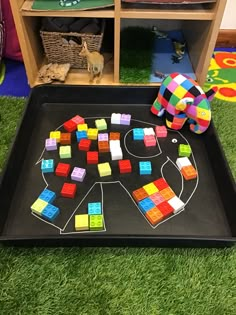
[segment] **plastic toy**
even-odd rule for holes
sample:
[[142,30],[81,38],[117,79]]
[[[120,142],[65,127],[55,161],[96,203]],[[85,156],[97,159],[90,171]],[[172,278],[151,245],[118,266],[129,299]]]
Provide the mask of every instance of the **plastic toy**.
[[152,225],[155,225],[160,222],[163,218],[164,217],[161,211],[155,207],[150,210],[146,212],[146,217]]
[[61,191],[61,196],[63,197],[70,198],[74,198],[76,193],[76,188],[77,190],[76,184],[68,183],[64,183],[62,188]]
[[71,179],[76,181],[83,182],[84,179],[86,174],[86,169],[82,168],[74,167],[74,168],[71,174]]
[[60,163],[58,163],[57,167],[55,171],[55,172],[57,176],[67,177],[69,175],[70,169],[70,164]]
[[87,132],[88,131],[83,130],[81,131],[76,131],[76,136],[77,142],[80,142],[82,138],[83,139],[88,139]]
[[144,138],[144,143],[146,147],[152,147],[156,146],[156,140],[155,136],[151,135],[145,135]]
[[134,128],[133,131],[133,140],[143,140],[144,138],[144,132],[143,128]]
[[73,120],[70,120],[66,121],[63,125],[64,129],[69,132],[72,132],[76,130],[77,129],[77,125]]
[[98,144],[98,149],[100,153],[110,152],[109,142],[107,141],[99,141]]
[[130,125],[131,117],[131,115],[129,114],[121,114],[120,123],[122,125]]
[[168,201],[168,204],[174,209],[174,213],[176,213],[180,211],[180,210],[184,208],[184,203],[176,196],[173,197],[173,198]]
[[56,139],[50,138],[49,138],[45,140],[45,148],[48,152],[49,151],[57,150],[57,143]]
[[191,154],[191,149],[190,145],[180,144],[178,148],[178,152],[179,156],[184,157],[189,157]]
[[54,171],[54,161],[53,159],[49,159],[47,160],[42,160],[41,165],[41,169],[42,173],[53,173]]
[[111,169],[110,164],[107,162],[103,163],[98,164],[98,170],[100,177],[109,176],[110,176],[112,172]]
[[167,137],[167,130],[166,126],[156,126],[155,129],[155,133],[157,138],[162,138]]
[[154,183],[150,183],[143,186],[144,191],[145,190],[149,196],[157,192],[158,192],[158,190],[156,186],[155,187]]
[[152,171],[152,169],[151,162],[149,161],[140,161],[139,164],[139,169],[140,175],[151,175]]
[[158,179],[153,182],[156,187],[157,187],[159,191],[164,189],[168,187],[169,187],[169,186],[165,179],[164,178],[160,178]]
[[144,128],[143,131],[144,131],[144,135],[151,135],[155,136],[155,132],[153,128]]
[[81,139],[78,145],[79,150],[84,151],[89,151],[91,146],[92,141],[88,139]]
[[189,119],[190,125],[190,130],[195,133],[200,134],[207,130],[211,121],[211,115],[210,102],[213,98],[216,92],[216,89],[212,89],[205,93],[201,88],[194,80],[187,76],[179,73],[174,73],[170,75],[163,81],[156,99],[151,107],[151,112],[159,117],[161,117],[166,110],[166,123],[169,128],[177,130],[182,128],[187,119]]
[[80,124],[84,124],[85,123],[84,118],[78,115],[74,116],[71,120],[76,123],[76,125]]
[[194,165],[189,165],[191,166],[186,166],[181,169],[181,172],[185,179],[185,180],[189,180],[193,179],[197,177],[197,172],[193,166]]
[[97,140],[98,134],[98,129],[96,128],[88,128],[88,129],[87,133],[88,139],[93,140]]
[[56,196],[55,192],[52,191],[48,189],[44,189],[41,194],[40,194],[38,198],[45,201],[49,203],[51,203],[55,200]]
[[161,192],[157,192],[155,193],[151,195],[150,194],[150,199],[153,201],[156,206],[157,206],[166,200],[164,198],[160,193]]
[[80,131],[87,131],[88,130],[88,126],[85,122],[84,124],[81,124],[77,125],[77,130]]
[[149,197],[148,196],[147,192],[143,189],[145,188],[140,187],[142,188],[136,189],[138,190],[133,191],[132,195],[136,202],[138,202],[145,198]]
[[102,133],[98,134],[98,141],[108,141],[109,140],[108,133]]
[[93,231],[103,230],[103,215],[101,214],[99,215],[89,215],[89,228],[92,232]]
[[168,186],[168,187],[165,188],[160,191],[160,193],[163,197],[165,200],[169,200],[175,196],[175,194],[172,189]]
[[71,133],[61,133],[60,140],[60,144],[65,145],[70,145],[71,143]]
[[105,119],[99,119],[95,120],[95,123],[96,127],[99,131],[104,130],[108,129],[107,128],[107,124]]
[[[111,154],[111,159],[114,160],[122,160],[123,158],[123,153],[121,147],[115,147],[111,149],[110,148]],[[118,140],[113,140],[116,141],[120,141]]]
[[118,132],[110,132],[109,136],[109,140],[120,140],[120,133]]
[[119,113],[112,113],[111,118],[111,124],[120,124],[121,118],[121,114]]
[[89,230],[89,218],[88,214],[82,214],[78,215],[75,215],[75,229],[76,231],[80,231]]
[[58,144],[60,142],[61,132],[59,131],[51,131],[50,134],[49,138],[57,139],[56,140]]
[[91,203],[88,203],[88,214],[91,215],[97,215],[102,214],[102,211],[101,202],[95,202]]
[[87,164],[98,164],[98,152],[96,151],[88,151],[87,154]]
[[166,217],[172,214],[174,210],[174,209],[167,201],[163,201],[165,202],[160,203],[157,208],[159,209],[157,210],[160,210],[163,216]]
[[131,173],[132,169],[132,166],[130,160],[120,160],[118,161],[119,169],[121,174],[126,173]]
[[149,210],[155,207],[155,205],[152,200],[148,197],[144,199],[139,202],[138,205],[140,209],[143,213],[145,213]]
[[41,216],[51,222],[54,221],[59,214],[59,208],[53,205],[49,204],[43,209],[43,210],[41,214]]
[[67,158],[71,158],[71,146],[67,145],[68,146],[60,146],[59,153],[60,158],[63,159]]
[[33,204],[31,207],[32,212],[37,214],[41,216],[42,211],[43,211],[48,204],[47,202],[38,198]]

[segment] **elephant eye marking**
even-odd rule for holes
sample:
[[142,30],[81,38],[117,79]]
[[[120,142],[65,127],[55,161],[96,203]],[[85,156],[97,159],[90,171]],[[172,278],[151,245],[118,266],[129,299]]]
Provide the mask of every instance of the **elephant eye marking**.
[[173,138],[172,141],[172,143],[177,143],[179,141],[177,139]]

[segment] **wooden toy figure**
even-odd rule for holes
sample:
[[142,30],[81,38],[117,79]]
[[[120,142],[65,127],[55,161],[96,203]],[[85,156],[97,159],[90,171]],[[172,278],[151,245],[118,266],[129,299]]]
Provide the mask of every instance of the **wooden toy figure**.
[[200,134],[206,131],[210,125],[211,117],[210,101],[212,100],[216,92],[216,88],[212,89],[205,93],[199,85],[194,80],[187,76],[179,73],[174,73],[166,77],[162,83],[156,99],[151,107],[151,112],[159,117],[161,117],[166,110],[166,124],[169,128],[177,130],[182,128],[187,119],[189,119],[190,126],[190,130],[195,133]]

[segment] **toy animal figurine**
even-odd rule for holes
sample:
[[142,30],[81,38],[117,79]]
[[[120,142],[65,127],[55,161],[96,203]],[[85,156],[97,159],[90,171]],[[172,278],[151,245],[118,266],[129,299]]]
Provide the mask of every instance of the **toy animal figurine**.
[[79,54],[80,56],[85,57],[87,58],[88,70],[89,73],[90,71],[90,83],[92,83],[95,77],[99,77],[97,78],[97,82],[98,84],[101,80],[104,66],[104,59],[103,55],[98,52],[94,51],[95,52],[90,52],[88,49],[87,44],[88,43],[84,42],[81,52]]
[[187,76],[179,73],[171,74],[163,81],[156,99],[151,107],[151,112],[159,117],[161,117],[166,110],[166,124],[170,129],[180,130],[183,126],[187,119],[189,119],[190,126],[190,130],[196,134],[200,134],[206,131],[210,125],[211,117],[210,101],[212,100],[217,90],[216,88],[212,89],[205,93],[201,88],[194,80]]

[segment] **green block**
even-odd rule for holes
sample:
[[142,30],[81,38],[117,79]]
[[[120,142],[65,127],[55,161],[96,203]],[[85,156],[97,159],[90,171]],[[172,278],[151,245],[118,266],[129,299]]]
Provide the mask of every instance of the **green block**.
[[44,209],[48,204],[47,202],[43,200],[38,198],[33,204],[31,207],[32,212],[37,213],[35,214],[41,215],[41,214]]
[[107,124],[105,119],[99,119],[95,120],[95,123],[96,127],[99,131],[104,130],[108,129],[107,128]]
[[71,158],[71,146],[67,145],[69,146],[60,146],[59,153],[61,159],[67,158]]
[[178,148],[178,153],[180,157],[190,157],[192,150],[191,152],[191,147],[189,145],[181,144],[180,144]]
[[89,222],[90,230],[93,231],[103,230],[103,215],[89,215]]

